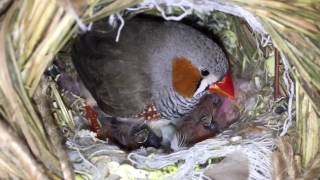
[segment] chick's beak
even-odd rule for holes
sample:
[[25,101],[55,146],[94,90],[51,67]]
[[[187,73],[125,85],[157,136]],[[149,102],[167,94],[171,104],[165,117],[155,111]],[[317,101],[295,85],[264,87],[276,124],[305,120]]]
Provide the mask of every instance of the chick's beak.
[[212,93],[215,93],[219,95],[225,96],[231,99],[233,99],[235,98],[234,93],[234,89],[233,85],[232,76],[230,72],[227,72],[222,80],[215,83],[209,86],[208,91]]

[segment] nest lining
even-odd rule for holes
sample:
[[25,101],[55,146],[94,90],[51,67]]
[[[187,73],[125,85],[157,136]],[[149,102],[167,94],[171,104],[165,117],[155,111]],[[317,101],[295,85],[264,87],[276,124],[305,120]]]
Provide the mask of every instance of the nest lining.
[[[84,130],[77,130],[66,137],[68,138],[67,145],[69,149],[69,156],[78,175],[84,178],[95,179],[101,179],[119,176],[125,179],[130,177],[149,179],[158,179],[174,177],[175,179],[188,178],[197,178],[204,179],[208,178],[204,172],[210,167],[210,163],[199,169],[199,165],[204,164],[213,158],[219,158],[228,156],[235,153],[244,154],[250,163],[245,164],[249,170],[248,178],[253,179],[271,179],[271,156],[274,145],[274,134],[281,129],[281,124],[287,116],[283,114],[278,115],[272,111],[279,103],[270,101],[272,94],[271,84],[272,80],[273,66],[271,60],[274,56],[270,51],[271,45],[266,46],[265,42],[259,46],[261,39],[265,39],[266,35],[263,30],[262,36],[251,32],[245,24],[241,24],[242,20],[230,15],[219,12],[205,14],[196,11],[192,14],[191,19],[200,25],[207,28],[221,38],[230,58],[233,68],[234,74],[250,79],[254,87],[260,91],[256,96],[256,104],[251,104],[251,108],[244,109],[243,114],[240,121],[218,136],[199,143],[188,149],[181,149],[171,154],[164,154],[160,151],[152,149],[141,149],[129,153],[126,160],[126,152],[122,151],[116,147],[98,139],[91,132]],[[116,23],[117,17],[122,24],[119,29],[118,35],[116,41],[121,35],[121,29],[125,24],[121,16],[117,13],[116,17],[112,23]],[[70,128],[70,117],[66,118],[62,115],[59,120],[66,123],[61,125]],[[258,127],[259,132],[252,132],[245,126],[252,126],[253,129]],[[245,38],[249,38],[252,44],[242,46],[241,42],[249,40]],[[179,9],[171,9],[170,6],[166,10],[179,14]],[[73,106],[78,113],[81,108],[81,102],[79,106]],[[157,14],[157,11],[151,11],[147,9],[145,13]],[[242,27],[240,30],[244,37],[239,37],[239,31],[237,25]],[[182,14],[175,20],[181,20],[186,14]],[[63,102],[60,102],[59,108],[65,109]],[[135,10],[140,10],[146,6],[143,4]],[[63,61],[65,64],[68,60],[63,56]],[[55,95],[56,100],[59,99],[59,95]],[[167,15],[164,19],[171,19]],[[259,70],[252,71],[254,67]],[[79,97],[78,101],[84,101]],[[165,10],[161,10],[162,15]],[[237,46],[240,42],[241,47]],[[132,7],[129,11],[133,11]],[[167,171],[168,167],[171,171]]]

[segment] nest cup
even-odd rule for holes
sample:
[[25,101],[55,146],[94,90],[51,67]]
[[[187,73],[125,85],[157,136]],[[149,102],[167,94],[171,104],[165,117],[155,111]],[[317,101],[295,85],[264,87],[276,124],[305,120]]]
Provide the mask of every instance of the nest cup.
[[[190,178],[200,179],[213,178],[217,179],[232,174],[232,167],[242,164],[243,178],[258,179],[313,179],[318,177],[319,159],[318,155],[319,133],[319,97],[320,82],[318,77],[320,52],[318,43],[320,35],[318,25],[319,19],[317,2],[291,2],[289,6],[285,1],[247,1],[234,0],[226,2],[212,1],[191,2],[187,1],[151,1],[139,2],[133,1],[38,1],[28,0],[21,2],[7,0],[1,7],[1,24],[0,107],[1,148],[0,157],[0,177],[4,179],[14,178],[29,179],[97,179],[122,178],[163,179],[167,178],[182,179]],[[110,23],[125,23],[122,16],[132,16],[140,13],[162,17],[167,20],[186,21],[200,27],[219,39],[227,54],[235,76],[245,78],[256,91],[252,95],[254,101],[242,109],[243,114],[238,122],[216,137],[200,142],[189,148],[168,154],[147,149],[140,149],[129,153],[96,138],[92,132],[77,129],[79,119],[74,115],[82,112],[82,98],[77,96],[72,103],[65,102],[66,93],[59,90],[54,79],[50,80],[43,74],[55,58],[67,67],[71,61],[68,55],[68,45],[80,30],[85,31],[90,29],[90,23],[109,16]],[[118,33],[121,39],[121,27]]]

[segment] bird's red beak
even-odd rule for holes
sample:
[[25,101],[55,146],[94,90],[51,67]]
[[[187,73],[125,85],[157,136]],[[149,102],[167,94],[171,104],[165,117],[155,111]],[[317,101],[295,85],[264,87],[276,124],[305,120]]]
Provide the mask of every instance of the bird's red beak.
[[235,98],[234,93],[234,89],[233,85],[232,76],[230,72],[227,72],[222,80],[213,84],[209,86],[208,91],[214,93],[233,99]]

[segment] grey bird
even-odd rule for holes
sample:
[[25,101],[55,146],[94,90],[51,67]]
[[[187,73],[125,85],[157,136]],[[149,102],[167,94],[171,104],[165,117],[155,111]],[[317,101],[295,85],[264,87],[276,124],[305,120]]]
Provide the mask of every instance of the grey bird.
[[107,114],[113,117],[128,118],[134,117],[152,121],[159,119],[168,120],[174,124],[197,105],[203,95],[214,92],[231,97],[233,96],[233,86],[230,78],[228,61],[225,54],[220,46],[210,38],[194,28],[178,22],[169,22],[153,18],[135,17],[126,21],[121,33],[119,42],[115,42],[117,28],[109,28],[105,20],[95,23],[92,30],[77,37],[74,42],[72,52],[72,59],[80,77],[102,110]]

